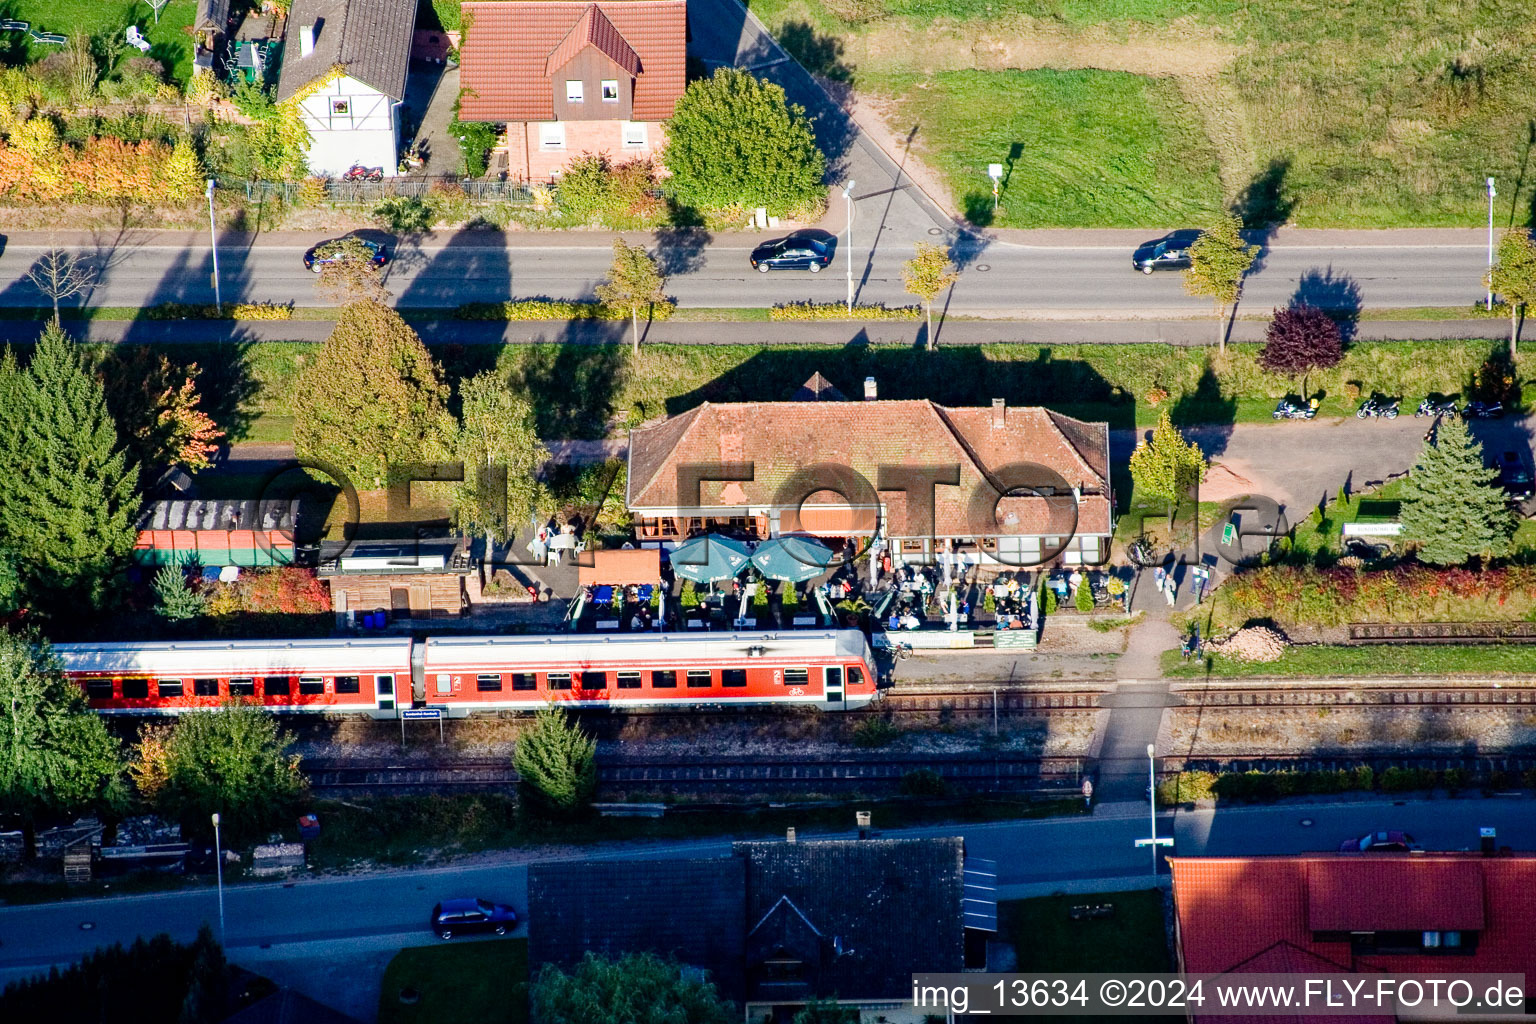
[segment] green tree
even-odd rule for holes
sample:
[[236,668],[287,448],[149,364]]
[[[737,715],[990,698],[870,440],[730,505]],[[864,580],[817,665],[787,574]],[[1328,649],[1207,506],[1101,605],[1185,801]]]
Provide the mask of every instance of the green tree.
[[1536,243],[1526,230],[1507,230],[1499,241],[1494,265],[1485,276],[1485,285],[1508,304],[1510,313],[1510,358],[1516,356],[1519,321],[1524,310],[1536,300]]
[[1172,423],[1170,413],[1164,409],[1150,442],[1139,443],[1130,458],[1130,469],[1134,485],[1139,495],[1163,500],[1168,504],[1170,517],[1191,486],[1204,480],[1208,463],[1197,445],[1186,440]]
[[161,779],[150,799],[159,813],[179,822],[189,835],[211,835],[211,814],[221,814],[221,829],[232,844],[262,835],[285,818],[305,789],[298,756],[288,753],[294,739],[280,729],[276,719],[256,704],[230,700],[217,709],[191,711],[180,716],[174,725],[151,729],[140,743],[130,773],[143,778],[145,761],[159,761],[153,773]]
[[444,457],[454,425],[445,408],[448,390],[442,381],[441,371],[415,332],[393,310],[373,301],[359,301],[343,307],[333,330],[301,377],[296,393],[304,396],[297,409],[294,428],[295,450],[301,458],[320,460],[335,467],[361,490],[385,485],[391,467]]
[[0,491],[0,537],[19,561],[29,591],[47,609],[99,605],[107,582],[133,547],[136,535],[132,520],[138,509],[137,468],[128,466],[98,378],[84,367],[79,348],[55,324],[45,328],[25,372],[0,369],[0,396],[10,408],[4,415],[7,451],[0,453],[6,484]]
[[526,394],[513,390],[504,376],[494,371],[485,371],[460,383],[461,419],[456,439],[457,457],[465,464],[465,482],[456,492],[454,510],[460,529],[482,531],[489,541],[514,534],[518,524],[527,522],[544,501],[544,491],[536,475],[550,455],[537,436],[534,410]]
[[928,352],[935,349],[931,311],[933,300],[957,281],[959,275],[951,262],[948,247],[918,241],[915,245],[915,257],[902,265],[903,282],[907,292],[921,299],[924,303],[927,327],[926,334],[926,345]]
[[679,204],[708,212],[739,205],[749,208],[763,207],[777,216],[814,207],[824,196],[825,157],[818,148],[803,107],[787,103],[783,88],[735,68],[718,68],[712,77],[691,82],[666,125],[667,143],[661,160],[671,173],[667,186]]
[[202,592],[189,586],[184,567],[176,562],[160,566],[153,578],[151,586],[156,596],[156,613],[171,623],[194,618],[203,612],[206,605],[206,597]]
[[1090,613],[1094,610],[1095,604],[1091,584],[1085,578],[1078,587],[1074,599],[1075,606],[1078,611],[1084,613]]
[[1449,417],[1440,423],[1433,443],[1427,442],[1407,481],[1400,516],[1405,539],[1420,543],[1419,558],[1438,565],[1458,565],[1475,556],[1488,557],[1506,554],[1517,523],[1504,492],[1496,485],[1498,471],[1485,465],[1481,446],[1470,434],[1464,421]]
[[74,813],[91,807],[106,808],[119,805],[122,797],[122,759],[117,742],[107,733],[102,718],[88,709],[81,687],[64,676],[60,665],[41,636],[4,630],[0,632],[0,815],[19,819],[23,831],[26,858],[35,858],[35,836],[38,817],[51,813]]
[[810,1000],[793,1017],[792,1024],[859,1024],[861,1015],[858,1009],[850,1006],[842,1006],[832,1000]]
[[636,356],[639,352],[638,311],[666,300],[664,289],[665,281],[655,260],[642,245],[629,246],[620,236],[614,239],[614,257],[606,281],[597,286],[596,292],[599,299],[610,306],[630,309],[632,321],[632,351]]
[[1245,243],[1241,237],[1242,220],[1234,216],[1224,216],[1203,232],[1190,248],[1190,266],[1183,272],[1184,288],[1189,295],[1210,298],[1216,307],[1218,346],[1223,352],[1228,328],[1227,314],[1240,299],[1243,280],[1259,251],[1258,247]]
[[215,1024],[227,1016],[229,980],[229,968],[223,949],[215,939],[206,921],[199,929],[197,936],[190,948],[192,957],[186,994],[183,1000],[177,1024]]
[[514,755],[514,764],[525,793],[537,804],[550,811],[561,814],[571,814],[582,810],[591,800],[596,788],[595,743],[559,706],[552,703],[538,709],[531,728],[517,739]]
[[648,953],[631,953],[615,960],[588,953],[569,974],[548,963],[541,969],[531,989],[532,1018],[543,1024],[726,1024],[741,1017],[719,994],[712,983],[689,976],[679,964]]

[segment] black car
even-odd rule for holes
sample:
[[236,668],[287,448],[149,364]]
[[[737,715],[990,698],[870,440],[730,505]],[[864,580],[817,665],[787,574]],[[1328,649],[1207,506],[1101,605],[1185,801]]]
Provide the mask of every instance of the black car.
[[1174,269],[1184,269],[1190,267],[1189,248],[1199,236],[1198,232],[1173,232],[1161,239],[1145,243],[1137,248],[1133,254],[1133,267],[1145,274],[1152,274],[1155,270]]
[[350,258],[355,255],[360,257],[366,251],[368,264],[375,268],[384,266],[387,262],[387,251],[383,244],[360,238],[341,238],[324,242],[310,249],[304,254],[303,261],[305,268],[319,274],[325,265]]
[[518,918],[512,907],[480,899],[450,899],[434,906],[429,923],[431,930],[440,938],[446,940],[456,935],[483,933],[505,934],[516,927]]
[[1511,498],[1523,500],[1533,497],[1533,475],[1516,451],[1505,451],[1499,465],[1499,484]]
[[782,269],[804,269],[816,274],[831,263],[835,240],[829,236],[801,232],[797,232],[785,237],[764,242],[751,251],[750,264],[761,273]]

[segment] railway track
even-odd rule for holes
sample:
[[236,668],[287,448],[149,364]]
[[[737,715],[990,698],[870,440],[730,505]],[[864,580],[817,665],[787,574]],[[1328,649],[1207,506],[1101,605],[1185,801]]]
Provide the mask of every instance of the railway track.
[[1373,685],[1368,686],[1268,687],[1223,687],[1219,689],[1176,689],[1170,694],[1186,708],[1243,708],[1378,706],[1405,707],[1422,706],[1445,707],[1478,706],[1536,706],[1536,688],[1522,685],[1478,686]]

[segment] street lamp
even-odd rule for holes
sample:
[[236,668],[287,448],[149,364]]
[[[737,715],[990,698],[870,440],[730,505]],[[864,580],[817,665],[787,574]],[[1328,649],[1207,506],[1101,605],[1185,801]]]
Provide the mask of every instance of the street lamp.
[[1173,837],[1158,838],[1156,827],[1156,789],[1155,745],[1150,742],[1146,748],[1149,764],[1149,786],[1148,790],[1151,832],[1150,838],[1135,840],[1135,846],[1139,847],[1146,846],[1150,847],[1152,856],[1151,867],[1154,878],[1157,874],[1157,846],[1173,846]]
[[1491,312],[1493,298],[1491,273],[1493,268],[1494,257],[1493,224],[1493,201],[1496,195],[1494,177],[1490,176],[1486,180],[1486,186],[1488,202],[1488,230],[1487,255],[1489,278],[1487,297],[1487,310]]
[[222,311],[214,217],[214,198],[215,180],[210,178],[206,182],[206,188],[205,192],[208,204],[210,231],[210,239],[212,251],[212,276],[216,299],[216,308],[218,312]]
[[856,182],[850,179],[843,187],[843,194],[845,199],[846,217],[846,243],[845,268],[847,280],[847,311],[851,315],[854,298],[852,275],[852,227],[854,212],[854,202],[851,194]]
[[226,945],[225,936],[225,926],[224,903],[222,888],[222,858],[219,829],[220,823],[220,814],[216,812],[211,815],[211,819],[215,832],[216,875],[217,879],[220,932],[220,945]]

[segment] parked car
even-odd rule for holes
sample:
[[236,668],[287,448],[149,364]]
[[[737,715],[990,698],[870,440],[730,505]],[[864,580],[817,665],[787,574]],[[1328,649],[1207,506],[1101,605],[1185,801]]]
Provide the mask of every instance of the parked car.
[[750,255],[750,264],[761,273],[782,269],[804,269],[816,274],[831,263],[836,239],[818,233],[796,232],[783,238],[771,240],[758,245]]
[[1409,833],[1396,830],[1380,830],[1356,839],[1345,840],[1339,847],[1339,852],[1404,852],[1423,849]]
[[518,918],[512,907],[481,899],[464,898],[446,900],[434,906],[429,923],[431,930],[440,938],[446,940],[458,935],[481,933],[505,934],[516,927]]
[[1533,497],[1533,475],[1516,451],[1508,450],[1504,452],[1498,467],[1499,472],[1498,483],[1510,497],[1519,500],[1524,500]]
[[353,258],[363,258],[365,251],[368,264],[376,268],[387,264],[387,251],[383,244],[355,237],[344,237],[323,242],[305,252],[303,259],[305,268],[319,274],[325,265]]
[[1146,275],[1158,270],[1186,269],[1190,266],[1189,248],[1200,235],[1198,231],[1181,231],[1171,233],[1163,238],[1144,243],[1135,250],[1132,257],[1133,267]]

